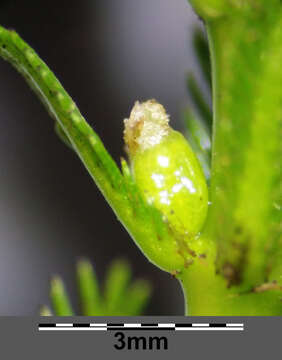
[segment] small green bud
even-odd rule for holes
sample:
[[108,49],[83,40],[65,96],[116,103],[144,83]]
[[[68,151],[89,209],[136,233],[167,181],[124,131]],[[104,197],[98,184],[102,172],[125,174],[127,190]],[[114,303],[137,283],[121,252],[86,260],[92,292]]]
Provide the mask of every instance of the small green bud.
[[169,125],[169,118],[163,106],[153,99],[143,103],[136,102],[129,119],[125,119],[124,137],[130,159],[132,175],[137,185],[147,201],[161,212],[176,237],[185,240],[189,245],[194,237],[199,233],[205,221],[208,207],[208,191],[204,175],[199,163],[191,148],[182,134],[172,129]]

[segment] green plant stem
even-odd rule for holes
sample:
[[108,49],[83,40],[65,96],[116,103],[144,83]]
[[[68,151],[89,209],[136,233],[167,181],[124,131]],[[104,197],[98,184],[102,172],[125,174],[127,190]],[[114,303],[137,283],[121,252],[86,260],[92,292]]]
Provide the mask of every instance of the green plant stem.
[[188,316],[277,316],[282,315],[281,296],[281,287],[270,289],[257,289],[253,288],[247,291],[241,291],[239,286],[228,287],[226,279],[217,273],[215,264],[216,252],[215,242],[214,242],[202,235],[204,241],[210,244],[209,251],[200,259],[196,261],[177,276],[181,284],[184,295],[185,303],[185,314]]
[[237,288],[227,288],[225,280],[220,275],[216,275],[214,263],[203,259],[202,261],[196,262],[179,276],[184,294],[185,300],[185,314],[191,316],[282,316],[281,295],[281,290],[270,290],[262,292],[258,292],[250,291],[246,293],[239,294]]
[[[282,190],[282,144],[281,140],[282,122],[282,1],[234,2],[234,6],[228,1],[207,2],[194,0],[193,4],[205,17],[211,51],[213,92],[213,107],[214,111],[210,199],[211,204],[207,223],[202,236],[210,239],[215,244],[216,252],[206,258],[195,262],[178,276],[181,281],[186,301],[186,314],[215,316],[220,315],[282,315],[281,290],[282,256],[282,214],[281,210]],[[220,12],[209,17],[208,6],[216,6]]]
[[255,8],[247,7],[233,14],[208,23],[208,30],[212,53],[214,117],[211,186],[211,205],[209,234],[218,244],[217,268],[230,284],[241,284],[244,290],[270,280],[281,281],[281,277],[275,279],[271,278],[271,272],[275,270],[276,262],[281,264],[281,258],[276,249],[281,247],[282,237],[281,225],[282,221],[281,203],[282,195],[282,170],[281,166],[282,152],[281,132],[282,128],[282,45],[282,3],[277,1],[262,3]]

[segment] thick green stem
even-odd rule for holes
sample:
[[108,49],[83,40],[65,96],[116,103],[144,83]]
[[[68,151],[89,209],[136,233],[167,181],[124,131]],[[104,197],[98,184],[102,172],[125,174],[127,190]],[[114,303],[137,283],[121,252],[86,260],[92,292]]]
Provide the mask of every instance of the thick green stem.
[[185,314],[191,316],[282,316],[281,295],[281,290],[277,289],[269,290],[258,292],[252,291],[245,293],[239,294],[237,288],[227,288],[225,280],[220,275],[216,275],[215,268],[213,263],[203,259],[202,261],[195,263],[179,276],[182,286],[185,298]]
[[254,288],[247,291],[242,291],[239,286],[228,286],[225,278],[216,272],[215,260],[217,256],[215,242],[213,242],[203,234],[202,239],[207,245],[208,251],[182,272],[177,275],[183,290],[185,301],[185,314],[191,316],[277,316],[282,315],[281,288],[275,283],[265,284],[260,287]]
[[255,8],[247,9],[208,23],[208,29],[212,52],[214,117],[212,161],[211,199],[212,203],[209,230],[210,236],[218,242],[218,256],[217,263],[219,271],[226,277],[230,284],[241,284],[246,289],[270,280],[271,273],[281,257],[277,253],[277,248],[281,247],[281,219],[282,175],[281,166],[282,144],[281,140],[282,120],[282,45],[282,6],[281,1]]
[[[211,49],[213,86],[213,103],[214,111],[210,200],[212,204],[204,234],[214,242],[216,250],[214,255],[196,262],[179,276],[186,298],[186,313],[192,315],[282,315],[281,295],[282,273],[282,213],[281,209],[282,191],[282,144],[281,140],[282,118],[282,2],[274,0],[253,2],[249,1],[232,3],[228,0],[203,2],[195,0],[193,3],[196,9],[201,10],[206,22]],[[219,12],[211,16],[207,10],[207,3],[212,9],[217,3]]]

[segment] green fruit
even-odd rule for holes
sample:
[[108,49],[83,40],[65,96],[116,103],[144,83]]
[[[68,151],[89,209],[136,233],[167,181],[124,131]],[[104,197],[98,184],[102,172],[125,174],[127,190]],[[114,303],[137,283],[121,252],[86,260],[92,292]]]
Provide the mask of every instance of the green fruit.
[[168,124],[169,119],[162,105],[153,100],[141,104],[137,102],[132,111],[129,119],[125,119],[125,140],[130,159],[132,175],[139,188],[148,202],[158,209],[163,215],[169,226],[176,236],[188,240],[194,238],[200,231],[206,218],[208,206],[208,191],[204,175],[199,163],[191,148],[184,137],[178,132],[173,130]]

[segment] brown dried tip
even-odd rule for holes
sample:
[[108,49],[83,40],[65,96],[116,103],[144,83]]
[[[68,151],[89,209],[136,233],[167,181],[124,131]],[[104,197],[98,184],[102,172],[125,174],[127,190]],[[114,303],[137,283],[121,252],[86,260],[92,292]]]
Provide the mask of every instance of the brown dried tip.
[[160,143],[164,136],[168,135],[170,128],[168,124],[169,118],[163,106],[153,99],[142,103],[136,102],[131,112],[129,119],[124,119],[124,139],[127,151],[130,155],[134,155],[138,150],[143,151]]

